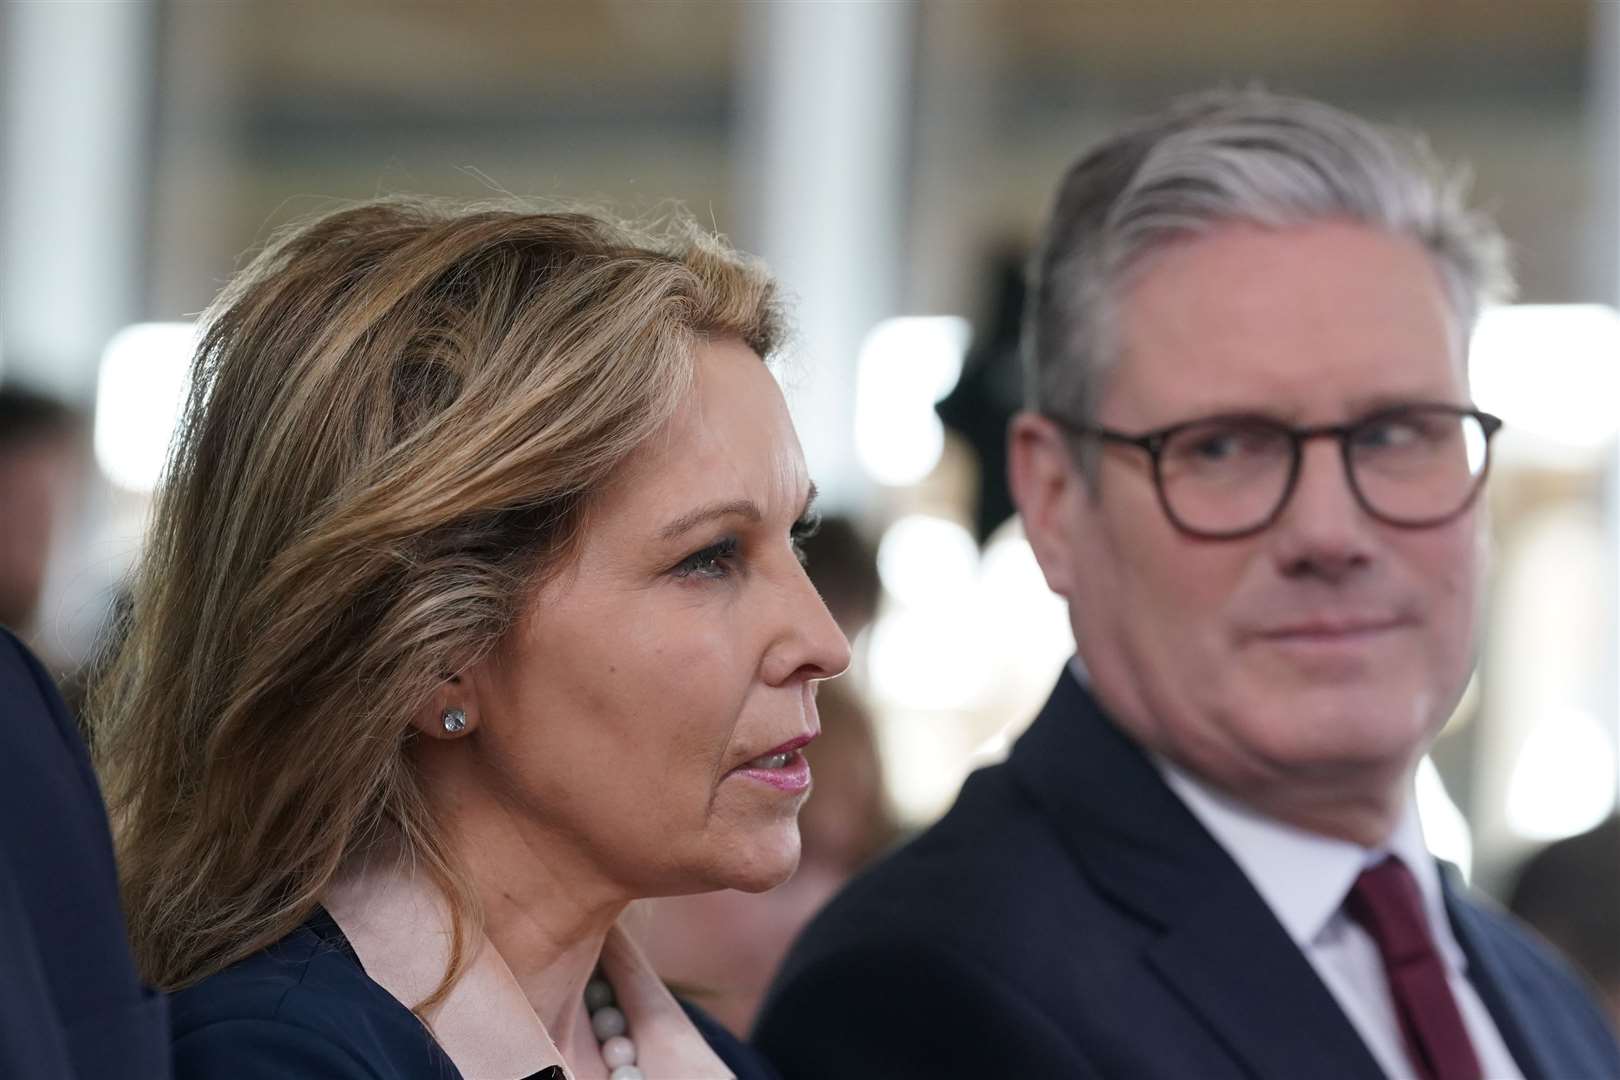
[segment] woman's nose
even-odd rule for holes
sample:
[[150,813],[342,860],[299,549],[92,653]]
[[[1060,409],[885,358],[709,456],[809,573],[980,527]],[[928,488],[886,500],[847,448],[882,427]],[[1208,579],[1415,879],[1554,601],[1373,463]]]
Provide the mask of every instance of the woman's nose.
[[781,685],[797,680],[815,680],[835,677],[847,669],[851,656],[851,646],[802,568],[795,566],[789,580],[785,583],[782,607],[783,626],[776,646],[767,658],[765,678],[771,685]]

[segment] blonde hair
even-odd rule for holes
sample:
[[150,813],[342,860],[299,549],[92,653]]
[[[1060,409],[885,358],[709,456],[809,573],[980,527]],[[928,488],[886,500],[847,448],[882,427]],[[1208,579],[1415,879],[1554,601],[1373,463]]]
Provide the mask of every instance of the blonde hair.
[[168,991],[193,983],[280,939],[307,918],[340,868],[385,835],[397,841],[450,899],[455,930],[450,971],[419,1015],[443,998],[470,959],[462,945],[481,920],[469,886],[432,817],[406,751],[410,720],[446,678],[492,650],[535,582],[567,560],[592,496],[627,456],[672,415],[691,382],[696,344],[733,336],[768,357],[782,332],[771,281],[760,267],[683,222],[651,235],[581,213],[538,213],[510,207],[461,209],[394,199],[338,211],[287,233],[255,259],[215,303],[193,366],[193,388],[134,587],[133,604],[91,702],[95,747],[115,826],[132,941],[144,978]]

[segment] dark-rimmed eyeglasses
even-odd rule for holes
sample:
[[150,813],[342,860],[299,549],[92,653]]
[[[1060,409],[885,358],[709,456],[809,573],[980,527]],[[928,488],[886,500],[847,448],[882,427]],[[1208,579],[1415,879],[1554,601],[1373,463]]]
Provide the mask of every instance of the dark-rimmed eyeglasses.
[[1409,404],[1379,410],[1348,424],[1296,427],[1259,414],[1225,414],[1186,421],[1139,434],[1127,434],[1104,426],[1075,424],[1055,415],[1048,418],[1074,435],[1137,448],[1149,454],[1159,502],[1172,524],[1186,534],[1207,539],[1233,539],[1259,533],[1281,515],[1299,479],[1305,442],[1321,437],[1338,441],[1349,487],[1360,507],[1376,521],[1411,529],[1439,526],[1461,515],[1478,495],[1488,471],[1490,440],[1503,424],[1499,418],[1475,409],[1443,404]]

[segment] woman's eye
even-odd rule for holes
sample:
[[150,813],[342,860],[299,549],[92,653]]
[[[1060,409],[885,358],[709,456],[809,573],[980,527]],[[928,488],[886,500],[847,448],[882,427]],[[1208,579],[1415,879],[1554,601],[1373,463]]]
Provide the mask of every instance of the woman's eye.
[[729,537],[685,557],[672,571],[677,578],[697,577],[706,578],[723,578],[730,572],[729,563],[736,555],[738,548],[738,540]]

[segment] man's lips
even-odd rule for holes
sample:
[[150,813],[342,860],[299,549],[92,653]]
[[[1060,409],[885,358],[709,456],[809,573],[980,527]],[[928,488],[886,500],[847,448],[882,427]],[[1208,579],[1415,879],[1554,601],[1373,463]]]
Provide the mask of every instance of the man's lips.
[[1329,644],[1354,642],[1412,626],[1413,620],[1404,616],[1341,616],[1337,617],[1315,617],[1265,626],[1254,631],[1252,637],[1266,642],[1307,644],[1316,643]]

